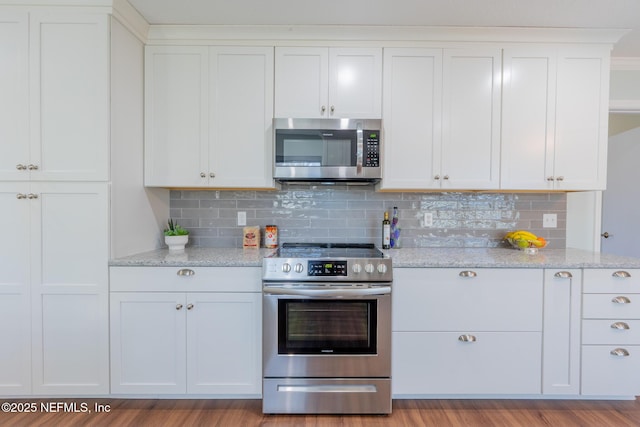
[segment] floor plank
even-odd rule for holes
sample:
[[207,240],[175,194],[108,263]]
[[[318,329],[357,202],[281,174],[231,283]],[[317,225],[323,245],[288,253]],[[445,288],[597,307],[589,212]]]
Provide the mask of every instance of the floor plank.
[[[197,426],[242,427],[317,427],[322,426],[363,427],[414,427],[419,426],[450,427],[528,427],[548,426],[561,427],[640,427],[640,399],[629,401],[518,400],[393,400],[393,414],[387,416],[373,415],[265,415],[261,413],[261,400],[175,400],[153,399],[91,399],[5,400],[0,399],[2,403],[10,405],[15,412],[7,412],[5,405],[0,413],[0,426],[22,427],[52,426],[61,427],[90,426],[147,427]],[[97,405],[108,408],[109,412],[96,412]]]

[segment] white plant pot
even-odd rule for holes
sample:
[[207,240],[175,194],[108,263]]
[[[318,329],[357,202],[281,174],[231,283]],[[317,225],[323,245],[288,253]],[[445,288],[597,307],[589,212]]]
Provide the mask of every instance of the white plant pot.
[[188,241],[188,235],[181,235],[179,236],[165,236],[165,242],[169,248],[169,251],[174,252],[180,251],[184,251],[186,245]]

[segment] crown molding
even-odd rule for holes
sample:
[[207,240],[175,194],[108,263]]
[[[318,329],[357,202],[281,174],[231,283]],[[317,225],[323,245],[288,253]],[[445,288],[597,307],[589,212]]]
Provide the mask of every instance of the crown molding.
[[266,25],[256,26],[234,25],[150,25],[147,42],[160,44],[167,41],[184,42],[209,43],[215,41],[256,41],[277,43],[294,41],[339,42],[389,42],[406,41],[429,42],[526,42],[553,43],[580,43],[614,45],[628,30],[612,29],[548,28],[528,27],[444,27],[398,26],[318,25],[312,26],[284,25]]

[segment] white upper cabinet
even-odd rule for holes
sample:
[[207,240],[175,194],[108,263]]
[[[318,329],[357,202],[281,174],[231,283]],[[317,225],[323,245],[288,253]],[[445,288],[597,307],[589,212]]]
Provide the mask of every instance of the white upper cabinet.
[[608,117],[607,102],[608,98],[609,52],[606,48],[571,48],[559,49],[547,47],[531,48],[516,47],[504,49],[504,76],[502,129],[501,188],[513,190],[603,190],[606,185],[606,154]]
[[2,143],[0,150],[0,178],[7,180],[52,180],[79,181],[83,180],[104,181],[108,179],[109,109],[109,35],[107,15],[79,13],[34,12],[29,13],[1,12],[0,17],[0,59],[3,65],[0,76],[0,85],[3,95],[0,101],[0,136]]
[[273,187],[271,175],[271,131],[273,112],[273,49],[260,47],[148,46],[146,50],[145,90],[145,185],[150,186],[181,187],[225,187],[248,188]]
[[500,121],[500,76],[501,62],[499,49],[447,49],[389,48],[385,50],[384,87],[384,130],[383,189],[497,189],[499,185]]
[[412,48],[386,48],[384,52],[384,94],[383,115],[384,119],[383,148],[383,172],[382,187],[386,189],[414,189],[431,188],[437,183],[432,180],[438,172],[441,135],[442,49]]
[[501,86],[501,50],[496,48],[445,49],[443,64],[443,129],[442,156],[440,170],[433,179],[440,175],[442,189],[497,189],[499,185]]
[[200,173],[208,170],[208,114],[208,52],[206,47],[162,46],[147,46],[145,52],[145,185],[198,186],[207,178],[201,178]]
[[382,48],[336,48],[314,47],[277,47],[275,51],[275,117],[317,118],[381,118],[382,83]]
[[29,125],[28,114],[29,110],[28,95],[28,13],[16,13],[0,12],[0,76],[0,140],[0,180],[23,180],[28,178],[26,167],[31,161],[29,151]]

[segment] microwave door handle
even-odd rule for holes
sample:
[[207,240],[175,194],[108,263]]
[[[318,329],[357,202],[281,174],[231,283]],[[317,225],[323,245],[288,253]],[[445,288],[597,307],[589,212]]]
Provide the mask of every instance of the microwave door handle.
[[357,175],[362,174],[363,158],[364,145],[362,124],[358,122],[356,132],[357,141],[356,152],[356,171]]

